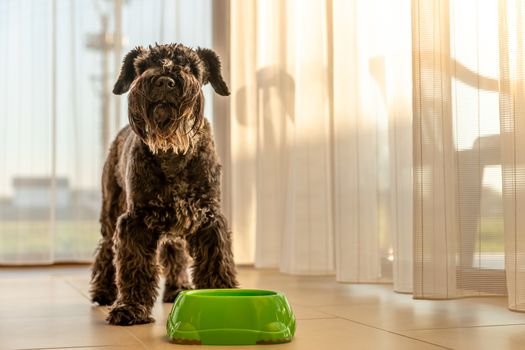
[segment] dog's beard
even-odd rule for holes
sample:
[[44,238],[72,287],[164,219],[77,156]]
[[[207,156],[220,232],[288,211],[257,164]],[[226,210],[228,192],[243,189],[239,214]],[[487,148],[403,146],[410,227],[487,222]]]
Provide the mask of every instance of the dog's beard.
[[129,116],[130,126],[148,147],[152,153],[156,154],[160,151],[166,152],[172,151],[178,154],[185,154],[192,149],[197,135],[202,122],[203,97],[202,93],[196,84],[185,84],[186,93],[175,102],[151,102],[147,100],[143,84],[139,82],[131,89],[129,97]]
[[[178,115],[175,108],[168,106],[155,106],[152,112],[153,118],[158,119],[168,118],[167,125],[159,125],[155,123],[146,123],[146,136],[144,141],[154,155],[160,151],[166,152],[171,150],[178,154],[186,154],[193,146],[195,121],[192,115],[192,109],[188,109]],[[164,114],[167,113],[171,115],[165,115],[159,116],[159,114]]]

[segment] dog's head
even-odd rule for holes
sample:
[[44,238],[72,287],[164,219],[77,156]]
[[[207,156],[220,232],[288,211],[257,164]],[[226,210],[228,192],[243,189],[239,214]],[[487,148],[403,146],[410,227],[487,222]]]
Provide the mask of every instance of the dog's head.
[[133,130],[150,149],[154,154],[160,150],[165,151],[172,150],[178,153],[186,153],[192,145],[194,135],[199,131],[203,118],[204,100],[202,90],[203,85],[210,83],[217,93],[224,96],[229,95],[229,90],[221,75],[221,65],[218,57],[212,50],[199,48],[195,50],[179,44],[154,45],[148,48],[138,47],[132,50],[125,56],[119,76],[113,90],[114,94],[123,94],[129,90],[128,103],[130,125]]

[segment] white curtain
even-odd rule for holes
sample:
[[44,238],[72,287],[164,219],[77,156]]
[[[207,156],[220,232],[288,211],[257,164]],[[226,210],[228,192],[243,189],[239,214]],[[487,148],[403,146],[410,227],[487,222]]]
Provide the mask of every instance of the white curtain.
[[333,172],[335,183],[332,195],[336,204],[336,264],[337,280],[345,282],[367,282],[394,281],[395,290],[405,292],[412,291],[412,148],[411,128],[412,112],[411,95],[412,89],[411,78],[410,1],[333,1],[333,73],[334,133],[333,137],[335,166]]
[[499,106],[501,129],[501,157],[503,184],[504,220],[505,228],[505,266],[510,309],[525,312],[525,218],[523,214],[525,210],[525,66],[525,1],[501,0],[499,4],[499,63],[500,83]]
[[411,61],[410,2],[368,1],[231,1],[231,82],[233,94],[231,99],[232,219],[237,258],[241,261],[254,261],[257,267],[277,267],[284,272],[298,274],[317,274],[336,273],[338,281],[351,282],[391,281],[394,274],[397,290],[410,292],[412,281],[412,230]]
[[414,60],[414,161],[415,214],[414,230],[415,263],[414,268],[414,296],[420,298],[441,298],[493,294],[505,294],[503,215],[501,193],[501,167],[498,98],[498,44],[498,1],[413,1],[414,28],[413,32]]
[[415,298],[440,299],[467,296],[509,294],[509,308],[525,311],[525,232],[520,214],[525,188],[522,171],[525,151],[522,119],[525,108],[523,33],[524,5],[522,1],[433,0],[277,1],[230,1],[231,106],[231,205],[236,254],[240,261],[295,274],[317,274],[334,273],[340,282],[393,282],[396,291],[413,293]]
[[[0,38],[5,54],[0,55],[0,175],[0,264],[37,264],[61,261],[91,261],[99,238],[100,176],[107,145],[118,128],[127,122],[126,98],[111,95],[111,88],[118,71],[123,55],[134,46],[180,41],[190,46],[211,47],[211,0],[187,1],[146,0],[120,1],[55,0],[51,1],[23,0],[2,0],[0,4]],[[119,51],[115,46],[115,17],[119,3],[121,10],[122,47]],[[206,115],[213,119],[211,91],[207,88]],[[103,40],[107,40],[108,50],[104,53]]]
[[[232,152],[232,178],[233,230],[255,238],[255,251],[249,248],[250,241],[234,240],[238,248],[235,254],[240,261],[255,261],[257,267],[280,266],[283,271],[301,274],[333,272],[334,266],[334,238],[331,170],[332,166],[330,138],[333,132],[331,99],[326,87],[330,85],[329,58],[326,53],[327,40],[326,5],[321,2],[296,7],[283,1],[269,1],[263,2],[241,1],[232,5],[231,22],[231,82],[233,94],[231,98],[232,118],[231,132]],[[313,23],[304,22],[317,14],[320,19]]]

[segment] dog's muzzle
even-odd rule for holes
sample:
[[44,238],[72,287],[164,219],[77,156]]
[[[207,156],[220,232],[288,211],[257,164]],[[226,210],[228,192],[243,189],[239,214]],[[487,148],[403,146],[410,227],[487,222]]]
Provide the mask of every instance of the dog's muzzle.
[[176,107],[174,104],[161,102],[161,103],[156,104],[153,110],[153,114],[155,119],[155,121],[159,126],[161,129],[165,127],[175,115],[176,111]]

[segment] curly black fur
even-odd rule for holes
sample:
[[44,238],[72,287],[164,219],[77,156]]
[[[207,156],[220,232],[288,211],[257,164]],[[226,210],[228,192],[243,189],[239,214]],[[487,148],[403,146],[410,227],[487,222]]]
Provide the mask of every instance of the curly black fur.
[[102,235],[92,272],[91,289],[91,301],[104,305],[112,305],[107,321],[111,324],[128,325],[152,322],[151,310],[156,299],[160,264],[164,270],[166,281],[163,298],[164,302],[172,302],[180,291],[191,288],[186,268],[190,260],[186,252],[186,243],[193,262],[192,283],[198,288],[230,288],[238,286],[232,252],[231,234],[220,208],[220,183],[221,169],[215,150],[210,125],[203,117],[203,103],[202,85],[209,81],[219,94],[228,95],[229,91],[220,74],[220,61],[213,51],[205,49],[193,50],[179,44],[153,46],[148,49],[137,47],[125,57],[120,75],[115,85],[114,92],[120,94],[130,90],[128,105],[130,125],[122,129],[112,144],[103,170],[102,183],[103,201],[101,215]]

